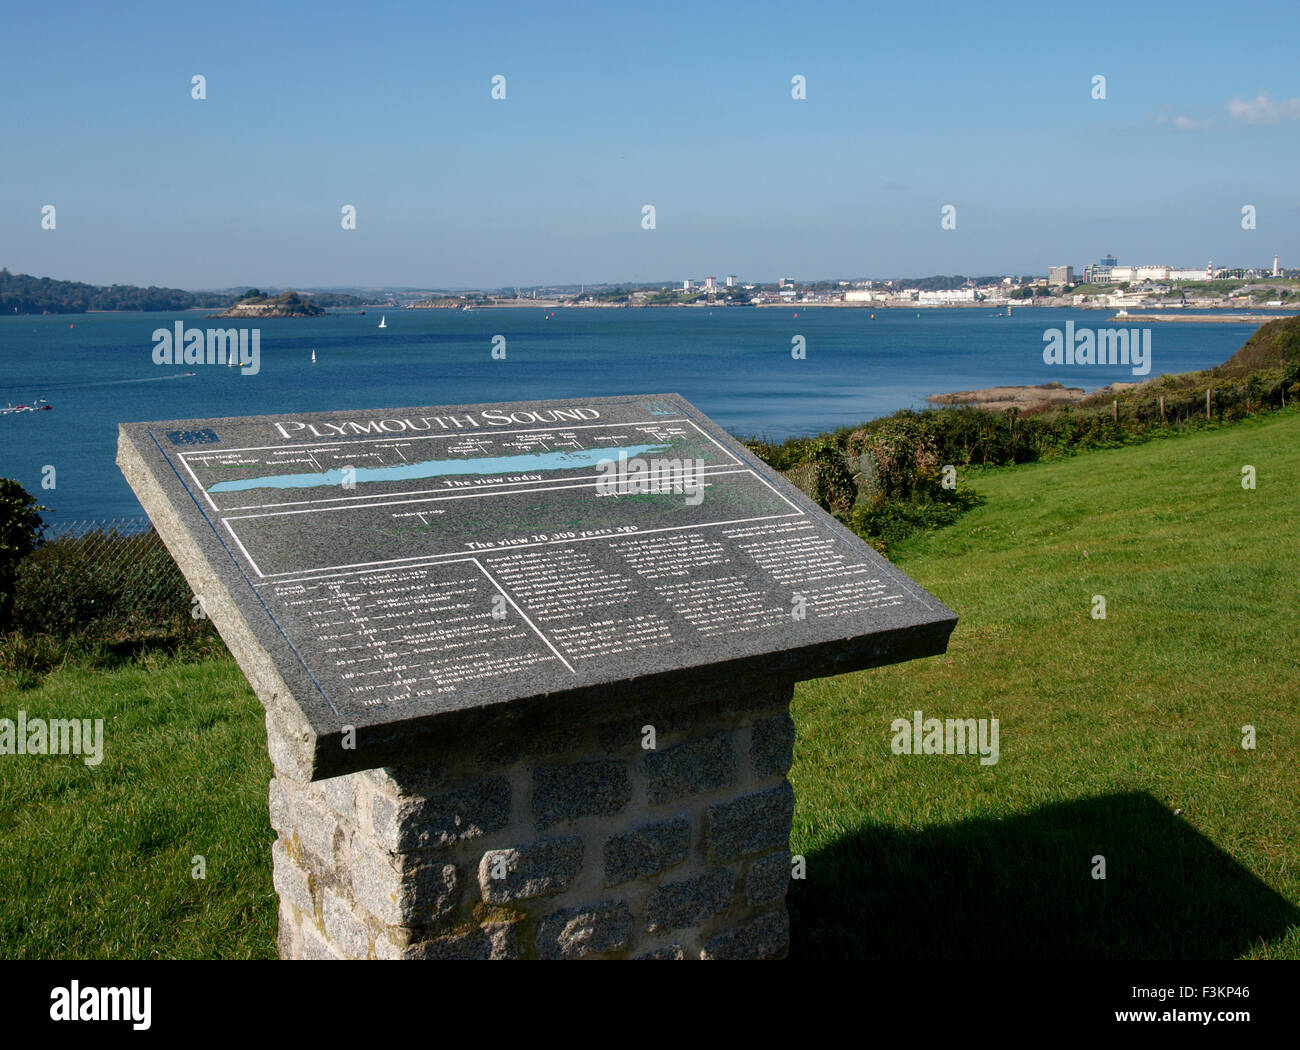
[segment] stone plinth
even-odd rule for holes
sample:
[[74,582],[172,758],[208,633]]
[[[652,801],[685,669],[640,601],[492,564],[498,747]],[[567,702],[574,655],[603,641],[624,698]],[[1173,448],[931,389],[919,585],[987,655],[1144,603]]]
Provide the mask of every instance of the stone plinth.
[[525,720],[487,736],[457,740],[424,761],[307,782],[280,765],[270,787],[275,891],[280,895],[280,953],[287,958],[374,958],[378,959],[779,958],[788,950],[789,924],[785,901],[792,863],[788,847],[794,800],[787,778],[795,733],[788,711],[793,686],[768,682],[607,721]]

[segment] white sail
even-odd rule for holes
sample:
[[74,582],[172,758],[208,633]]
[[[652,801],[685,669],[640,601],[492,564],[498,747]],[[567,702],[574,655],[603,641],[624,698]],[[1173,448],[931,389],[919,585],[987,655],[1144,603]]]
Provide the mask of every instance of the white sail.
[[386,315],[381,316],[381,321],[378,327],[381,328],[386,328]]

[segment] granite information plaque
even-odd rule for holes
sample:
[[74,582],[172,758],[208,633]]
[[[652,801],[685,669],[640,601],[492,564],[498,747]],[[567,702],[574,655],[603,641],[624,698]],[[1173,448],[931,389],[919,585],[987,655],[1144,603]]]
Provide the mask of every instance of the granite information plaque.
[[706,676],[769,675],[800,681],[943,652],[957,617],[677,394],[623,397],[351,411],[121,424],[118,464],[265,706],[288,725],[305,775],[315,779],[389,764],[435,744],[441,730],[539,705],[594,705],[608,715],[626,698],[680,688]]

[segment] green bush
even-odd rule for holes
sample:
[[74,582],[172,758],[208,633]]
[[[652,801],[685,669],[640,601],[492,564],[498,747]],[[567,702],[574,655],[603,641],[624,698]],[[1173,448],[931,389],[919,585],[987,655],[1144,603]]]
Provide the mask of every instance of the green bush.
[[751,438],[743,441],[747,448],[775,470],[782,472],[792,469],[808,459],[813,440],[806,437],[793,437],[777,444],[762,438]]
[[0,632],[7,631],[12,623],[18,565],[36,546],[42,524],[39,511],[45,510],[17,481],[0,477]]
[[872,431],[861,442],[865,454],[869,456],[874,470],[874,485],[878,494],[886,500],[928,499],[940,490],[941,466],[938,443],[928,422],[913,414],[901,415],[889,418],[886,424]]
[[943,498],[892,498],[878,497],[859,507],[853,512],[850,523],[854,530],[864,537],[883,553],[891,545],[918,531],[936,529],[952,524],[965,511],[978,504],[978,499],[970,493],[947,492]]
[[843,453],[832,441],[822,440],[814,445],[809,458],[816,469],[815,480],[815,497],[818,503],[829,512],[840,515],[846,515],[851,511],[857,496],[857,489]]
[[188,636],[211,629],[206,619],[192,618],[192,592],[155,531],[132,535],[110,530],[46,541],[21,561],[17,572],[13,626],[24,633],[70,638],[119,640],[160,635]]

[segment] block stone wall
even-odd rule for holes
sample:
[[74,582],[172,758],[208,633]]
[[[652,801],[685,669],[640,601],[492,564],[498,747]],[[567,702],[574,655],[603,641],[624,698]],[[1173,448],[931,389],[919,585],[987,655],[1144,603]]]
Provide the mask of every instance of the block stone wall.
[[[425,761],[310,782],[298,779],[268,717],[269,746],[276,773],[270,785],[274,884],[280,899],[279,946],[282,957],[379,959],[780,958],[788,951],[789,923],[785,900],[790,874],[789,838],[794,799],[786,778],[792,759],[791,683],[730,684],[724,694],[654,705],[616,719],[535,717],[503,723],[493,731],[448,743]],[[645,748],[645,725],[654,728],[654,749]]]

